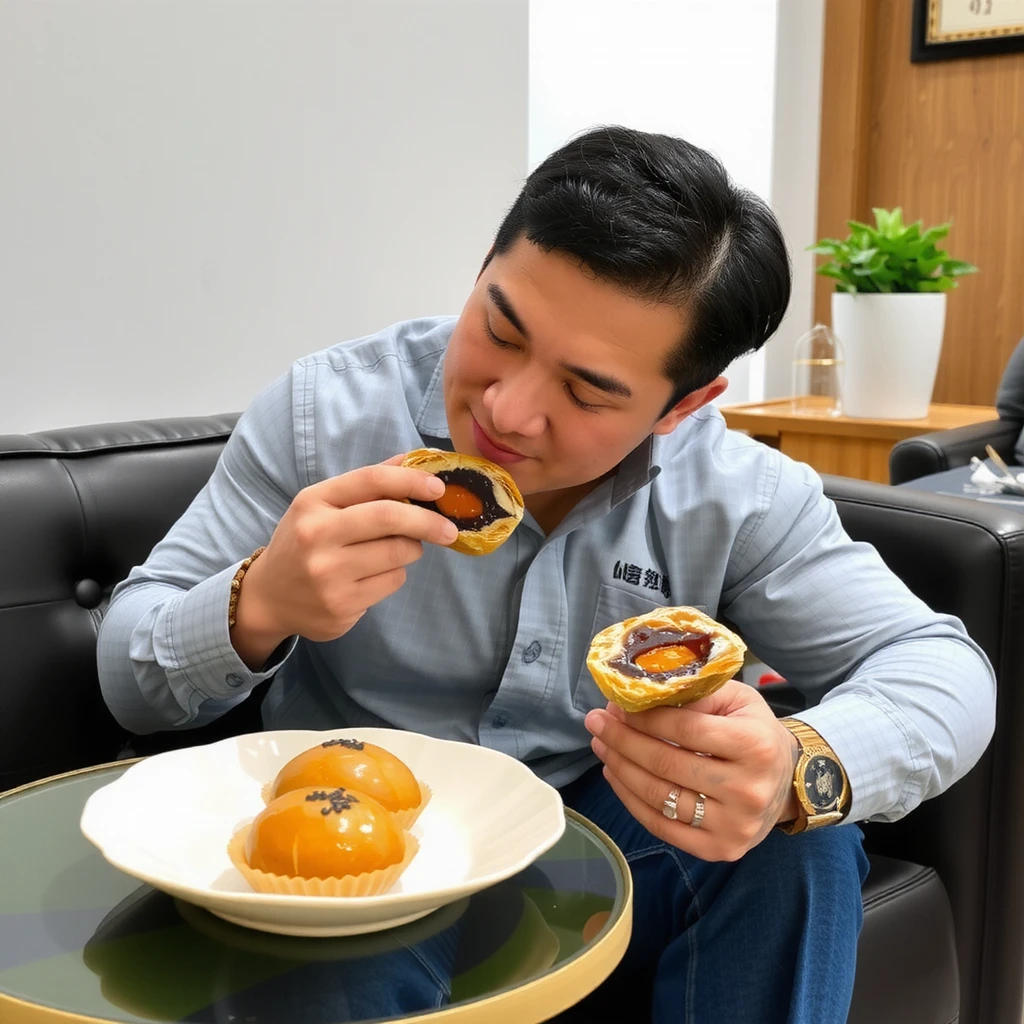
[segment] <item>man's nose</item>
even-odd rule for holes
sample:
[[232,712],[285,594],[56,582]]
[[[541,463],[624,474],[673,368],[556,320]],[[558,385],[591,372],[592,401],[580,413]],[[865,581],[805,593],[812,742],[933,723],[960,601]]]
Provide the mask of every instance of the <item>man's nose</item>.
[[547,417],[544,407],[545,387],[534,375],[524,373],[492,383],[485,391],[484,402],[496,431],[504,436],[519,435],[526,437],[536,437],[543,433],[547,424]]

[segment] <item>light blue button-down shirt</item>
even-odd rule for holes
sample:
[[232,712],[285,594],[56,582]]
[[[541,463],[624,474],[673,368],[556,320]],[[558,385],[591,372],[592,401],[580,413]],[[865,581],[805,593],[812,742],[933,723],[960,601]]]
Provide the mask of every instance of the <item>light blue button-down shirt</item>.
[[487,557],[471,557],[427,544],[400,591],[370,609],[350,632],[330,643],[293,642],[266,673],[251,672],[233,650],[227,624],[229,584],[241,560],[267,539],[301,488],[419,446],[451,448],[442,393],[443,358],[453,318],[411,321],[302,359],[257,398],[239,421],[208,484],[168,535],[115,591],[99,636],[99,667],[105,699],[123,726],[140,733],[203,723],[242,699],[253,685],[277,672],[263,708],[268,729],[387,725],[487,745],[523,760],[553,785],[566,784],[594,762],[583,718],[605,702],[584,665],[590,638],[604,626],[661,605],[691,605],[732,623],[761,658],[819,703],[801,715],[831,743],[847,770],[854,793],[850,819],[898,817],[955,781],[978,759],[994,729],[994,680],[988,663],[956,619],[934,614],[889,572],[871,547],[849,541],[813,470],[726,428],[718,410],[705,406],[669,434],[643,443],[547,536],[528,513],[508,542]]

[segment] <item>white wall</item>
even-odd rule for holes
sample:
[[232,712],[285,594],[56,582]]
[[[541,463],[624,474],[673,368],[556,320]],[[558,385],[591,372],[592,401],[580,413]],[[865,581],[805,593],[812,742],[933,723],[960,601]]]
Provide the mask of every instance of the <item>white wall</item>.
[[527,0],[0,0],[0,434],[89,422],[240,409],[294,357],[407,316],[459,311],[502,212],[513,199],[527,168]]
[[531,168],[574,133],[598,123],[614,123],[681,136],[717,154],[733,178],[774,205],[794,259],[794,300],[782,329],[760,354],[736,361],[727,373],[731,383],[722,403],[761,399],[776,383],[778,365],[785,364],[786,389],[767,393],[787,393],[791,341],[809,327],[808,281],[813,269],[802,248],[812,242],[817,176],[817,121],[824,0],[530,0],[530,164]]
[[810,325],[812,260],[802,249],[814,239],[823,0],[309,0],[0,0],[0,434],[88,422],[239,409],[295,356],[407,316],[458,311],[498,221],[530,168],[576,131],[604,121],[682,135],[716,152],[736,179],[772,201],[789,241],[796,273],[790,315],[764,354],[734,365],[726,403],[788,392],[791,342]]

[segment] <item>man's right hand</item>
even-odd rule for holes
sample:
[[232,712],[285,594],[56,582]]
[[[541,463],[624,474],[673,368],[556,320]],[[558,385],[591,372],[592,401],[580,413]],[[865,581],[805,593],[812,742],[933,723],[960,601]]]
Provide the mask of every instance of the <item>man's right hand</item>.
[[421,558],[423,541],[447,546],[457,538],[457,527],[438,513],[403,501],[408,498],[430,502],[443,494],[444,483],[432,474],[401,466],[401,454],[381,464],[361,468],[307,487],[298,493],[280,521],[262,555],[247,570],[238,599],[232,642],[241,659],[252,669],[259,669],[283,640],[296,634],[315,641],[329,641],[347,633],[370,607],[398,590],[406,578],[405,567]]

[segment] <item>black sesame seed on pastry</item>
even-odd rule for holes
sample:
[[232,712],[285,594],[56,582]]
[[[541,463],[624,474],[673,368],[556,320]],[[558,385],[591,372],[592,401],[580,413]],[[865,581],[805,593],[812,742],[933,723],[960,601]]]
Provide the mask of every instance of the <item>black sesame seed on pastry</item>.
[[603,695],[630,713],[661,705],[684,705],[712,693],[734,676],[743,664],[746,646],[742,639],[707,615],[691,607],[660,608],[607,627],[593,638],[586,664]]
[[413,501],[413,503],[439,512],[455,524],[460,532],[450,549],[473,555],[487,554],[494,550],[508,538],[522,519],[524,508],[522,497],[513,479],[503,468],[483,458],[437,449],[423,448],[410,451],[403,460],[402,465],[423,470],[439,477],[447,485],[444,494],[434,502]]

